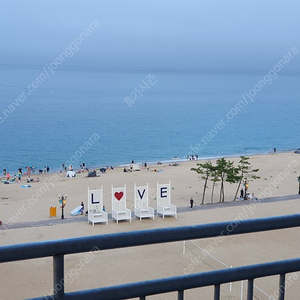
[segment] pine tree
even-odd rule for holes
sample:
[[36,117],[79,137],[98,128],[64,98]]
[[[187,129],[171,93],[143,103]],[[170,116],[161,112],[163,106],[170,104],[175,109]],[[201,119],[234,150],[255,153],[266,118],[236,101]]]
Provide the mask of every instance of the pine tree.
[[205,197],[205,193],[207,188],[207,184],[208,180],[211,175],[212,169],[213,167],[211,162],[206,162],[202,164],[201,163],[197,163],[198,168],[191,168],[191,170],[196,172],[199,174],[204,175],[200,178],[204,180],[204,186],[202,200],[201,204],[204,204]]
[[211,204],[213,204],[213,200],[214,190],[217,185],[218,184],[216,183],[220,181],[218,172],[216,166],[212,166],[211,177],[212,185],[211,200]]
[[222,159],[218,159],[216,163],[217,163],[216,168],[217,171],[221,182],[220,191],[220,197],[219,202],[224,202],[225,198],[225,192],[224,185],[224,181],[226,181],[228,175],[228,173],[229,175],[233,168],[233,162],[229,161],[228,161],[224,158],[220,158]]
[[238,184],[238,185],[235,196],[234,197],[234,201],[236,200],[240,187],[243,181],[244,181],[245,185],[244,199],[246,200],[247,199],[246,190],[246,182],[250,180],[251,179],[259,179],[260,177],[254,174],[256,173],[260,170],[258,169],[253,169],[249,161],[248,162],[249,158],[250,157],[240,156],[241,159],[240,160],[237,168],[236,181]]

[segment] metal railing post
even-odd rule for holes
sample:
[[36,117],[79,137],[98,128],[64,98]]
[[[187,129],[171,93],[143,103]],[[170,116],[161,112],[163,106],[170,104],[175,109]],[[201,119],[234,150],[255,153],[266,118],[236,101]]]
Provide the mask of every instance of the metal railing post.
[[184,291],[178,291],[178,300],[184,300]]
[[280,274],[279,287],[279,295],[278,300],[284,300],[285,296],[285,274]]
[[57,300],[63,299],[64,295],[64,255],[54,255],[53,258],[53,291],[54,299]]
[[220,300],[220,285],[215,285],[214,290],[214,300]]
[[249,279],[248,281],[247,296],[247,300],[253,300],[253,285],[254,281],[253,279]]

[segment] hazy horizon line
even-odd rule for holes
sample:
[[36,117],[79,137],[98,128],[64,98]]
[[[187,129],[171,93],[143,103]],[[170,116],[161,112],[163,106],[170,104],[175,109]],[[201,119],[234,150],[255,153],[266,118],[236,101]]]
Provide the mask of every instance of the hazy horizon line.
[[[98,66],[88,64],[84,65],[80,64],[76,64],[72,65],[61,65],[57,71],[62,70],[85,71],[83,70],[106,72],[137,72],[143,73],[148,72],[165,73],[193,73],[198,74],[221,73],[227,73],[231,74],[235,73],[242,74],[265,74],[268,69],[251,68],[188,68],[190,67],[184,68],[148,67],[145,66],[141,67],[114,67],[104,66],[96,65]],[[35,64],[25,63],[4,63],[0,62],[0,67],[29,67],[35,69],[43,68],[46,64],[41,64],[33,63]],[[290,69],[285,69],[280,72],[287,75],[296,75],[300,74],[300,69],[294,68]]]

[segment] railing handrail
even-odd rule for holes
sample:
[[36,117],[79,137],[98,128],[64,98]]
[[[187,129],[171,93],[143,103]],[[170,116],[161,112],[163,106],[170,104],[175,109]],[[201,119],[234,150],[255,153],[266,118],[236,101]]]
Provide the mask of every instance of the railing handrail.
[[79,253],[91,251],[95,247],[99,250],[104,250],[155,244],[214,237],[221,235],[223,236],[249,233],[290,228],[300,226],[300,214],[255,219],[245,220],[239,220],[217,223],[178,227],[155,229],[100,235],[49,241],[3,246],[0,247],[0,263],[7,262],[39,258],[53,256]]
[[104,299],[108,300],[125,299],[139,297],[143,299],[149,295],[178,291],[178,299],[183,299],[183,290],[215,285],[215,299],[220,300],[220,284],[248,279],[248,299],[252,299],[253,293],[253,280],[257,278],[275,275],[280,275],[279,299],[284,299],[284,292],[285,274],[300,271],[300,258],[282,261],[271,262],[257,265],[245,266],[202,273],[138,282],[116,286],[99,288],[68,293],[64,293],[64,255],[100,250],[104,250],[163,243],[223,236],[258,232],[296,227],[300,227],[300,214],[281,216],[248,220],[239,220],[210,224],[168,228],[118,233],[68,239],[34,243],[4,246],[0,247],[0,263],[53,256],[53,270],[54,288],[57,283],[61,285],[55,296],[45,296],[36,299],[73,299]]
[[[64,300],[70,299],[74,300],[89,299],[103,299],[107,300],[118,299],[127,299],[145,296],[197,288],[207,286],[218,285],[238,281],[252,279],[281,274],[296,272],[300,270],[300,258],[259,264],[212,271],[194,274],[171,277],[140,282],[131,283],[108,287],[99,288],[90,290],[85,290],[74,292],[66,293]],[[32,298],[36,300],[54,299],[50,296],[46,297]]]

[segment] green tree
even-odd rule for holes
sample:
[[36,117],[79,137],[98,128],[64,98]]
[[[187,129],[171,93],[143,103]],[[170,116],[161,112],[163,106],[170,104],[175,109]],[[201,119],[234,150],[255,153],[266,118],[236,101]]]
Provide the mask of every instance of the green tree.
[[219,174],[216,166],[212,166],[211,177],[212,185],[211,200],[211,204],[213,204],[213,200],[214,190],[217,185],[217,181],[218,182],[220,181],[219,176]]
[[231,184],[237,183],[240,179],[239,168],[232,165],[232,168],[230,169],[228,169],[227,173],[226,182],[230,183]]
[[236,181],[234,182],[238,183],[237,189],[234,198],[234,202],[236,199],[241,185],[244,180],[245,182],[245,186],[244,199],[246,199],[246,182],[250,180],[251,179],[257,179],[261,178],[254,173],[256,173],[260,170],[258,169],[253,169],[249,161],[249,157],[244,156],[240,156],[240,160],[236,169],[237,173],[235,177]]
[[211,162],[207,162],[203,163],[197,163],[198,168],[191,168],[191,170],[197,172],[197,173],[202,175],[201,178],[202,179],[204,180],[204,186],[202,200],[201,204],[204,204],[205,197],[205,193],[207,188],[207,183],[210,176],[211,176],[212,168],[213,167]]
[[234,169],[233,164],[233,162],[229,161],[228,162],[225,158],[221,158],[216,161],[217,165],[216,164],[216,169],[218,173],[219,178],[221,182],[220,189],[220,197],[219,202],[224,202],[225,198],[225,192],[224,183],[225,181],[229,181],[229,183],[231,179],[229,180],[230,177],[233,172],[232,170]]

